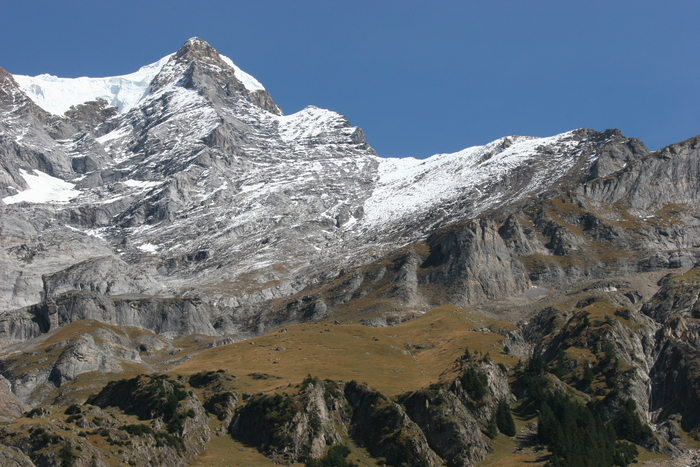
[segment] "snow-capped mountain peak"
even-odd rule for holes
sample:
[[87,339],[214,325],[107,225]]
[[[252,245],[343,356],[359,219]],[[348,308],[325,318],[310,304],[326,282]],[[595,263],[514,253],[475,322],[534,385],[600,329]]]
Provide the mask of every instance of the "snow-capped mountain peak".
[[[48,74],[42,74],[37,76],[13,75],[22,90],[38,105],[45,110],[53,114],[62,115],[73,106],[98,99],[104,99],[111,106],[116,107],[120,114],[125,114],[140,102],[148,93],[153,80],[177,53],[172,53],[151,64],[141,67],[138,71],[128,74],[119,76],[95,78],[88,77],[70,78],[62,78]],[[265,89],[261,83],[235,65],[231,59],[219,54],[203,40],[196,38],[191,38],[185,44],[182,50],[188,47],[192,48],[203,47],[205,43],[219,59],[235,70],[235,76],[245,87],[249,92],[261,91]]]

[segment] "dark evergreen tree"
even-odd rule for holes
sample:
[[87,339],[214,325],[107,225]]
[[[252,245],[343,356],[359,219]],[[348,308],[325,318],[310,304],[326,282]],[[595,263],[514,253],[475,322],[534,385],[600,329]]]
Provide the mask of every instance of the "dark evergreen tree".
[[621,416],[616,423],[616,431],[618,437],[634,443],[647,439],[653,435],[649,426],[643,423],[639,417],[637,410],[636,402],[632,399],[628,399],[626,403]]
[[504,400],[500,400],[496,412],[496,423],[499,431],[505,435],[511,437],[515,436],[516,432],[515,424],[508,403]]
[[544,371],[544,363],[540,354],[535,354],[530,359],[524,369],[522,378],[530,397],[535,403],[537,407],[545,397],[544,385],[541,377]]
[[525,372],[532,376],[537,376],[541,375],[544,370],[544,362],[540,354],[534,354],[529,360]]
[[538,431],[539,440],[548,446],[553,455],[550,465],[560,465],[564,467],[609,467],[615,465],[625,466],[634,459],[633,451],[625,444],[616,443],[615,431],[609,423],[605,423],[595,417],[588,407],[572,400],[562,394],[551,395],[541,404]]
[[545,402],[540,406],[538,429],[538,437],[542,443],[548,445],[558,443],[558,437],[561,433],[561,427],[558,420],[557,420],[548,404]]
[[482,399],[486,395],[488,382],[485,374],[476,371],[473,367],[470,366],[466,368],[461,377],[462,388],[469,393],[471,397],[478,401]]
[[585,391],[590,388],[595,378],[595,376],[588,362],[585,362],[583,366],[583,373],[581,381],[581,389]]
[[497,414],[495,410],[494,412],[490,418],[489,421],[487,428],[487,433],[486,433],[489,438],[493,439],[497,436],[498,432],[497,421],[496,422],[497,416]]
[[564,376],[565,372],[564,363],[564,358],[565,354],[563,350],[559,348],[556,361],[555,366],[551,373],[561,380]]
[[464,357],[467,362],[471,362],[472,361],[472,357],[470,352],[468,348],[465,351]]

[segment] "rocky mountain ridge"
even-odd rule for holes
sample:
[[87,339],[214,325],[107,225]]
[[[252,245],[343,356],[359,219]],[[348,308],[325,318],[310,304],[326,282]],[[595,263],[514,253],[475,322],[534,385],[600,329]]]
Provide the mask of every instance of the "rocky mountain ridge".
[[[4,132],[9,144],[6,154],[21,154],[5,162],[5,182],[0,188],[5,204],[6,232],[23,231],[13,246],[26,249],[30,243],[47,245],[46,237],[58,234],[85,251],[85,255],[62,256],[61,265],[108,257],[139,265],[143,280],[109,294],[136,293],[164,296],[194,295],[236,306],[288,295],[317,280],[319,270],[331,275],[338,261],[359,260],[424,237],[433,228],[506,206],[586,178],[604,174],[647,152],[642,143],[609,134],[607,145],[628,145],[623,149],[598,150],[603,136],[584,130],[549,138],[504,138],[491,144],[425,160],[389,160],[376,157],[361,132],[336,113],[311,107],[289,117],[278,117],[279,111],[262,89],[250,93],[219,54],[202,40],[191,40],[165,63],[153,79],[147,95],[127,113],[115,116],[104,103],[76,106],[71,115],[91,114],[92,131],[77,131],[76,119],[49,115],[33,104],[7,76],[8,95],[23,95],[7,105],[7,125],[21,130]],[[58,274],[62,268],[39,264],[39,255],[31,253],[32,263],[9,259],[3,309],[11,309],[48,299],[41,276]],[[23,200],[31,203],[51,181],[69,205],[33,205],[31,211],[16,205]],[[25,112],[52,122],[32,134],[18,134],[38,123],[21,123]],[[58,207],[56,222],[46,227],[41,220]],[[39,155],[20,157],[45,143],[48,149]],[[33,169],[42,172],[32,188],[26,189]],[[77,281],[74,289],[105,289]],[[24,243],[22,237],[33,231],[32,241]],[[439,181],[444,187],[439,192],[431,188]],[[65,179],[65,184],[46,176]]]

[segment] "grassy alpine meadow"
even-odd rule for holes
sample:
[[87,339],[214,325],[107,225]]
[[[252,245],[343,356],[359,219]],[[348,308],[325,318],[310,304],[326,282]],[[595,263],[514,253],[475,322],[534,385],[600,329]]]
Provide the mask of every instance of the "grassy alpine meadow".
[[225,369],[240,378],[239,390],[248,392],[283,391],[300,383],[308,374],[323,379],[363,382],[383,393],[393,395],[425,387],[441,380],[456,377],[458,369],[453,362],[469,348],[470,352],[488,353],[496,362],[512,367],[518,363],[518,358],[502,353],[502,335],[486,329],[511,329],[512,325],[478,316],[465,309],[446,305],[434,309],[414,319],[392,327],[374,328],[356,324],[340,325],[324,322],[292,325],[256,338],[206,350],[169,371],[176,374],[189,375],[208,369]]

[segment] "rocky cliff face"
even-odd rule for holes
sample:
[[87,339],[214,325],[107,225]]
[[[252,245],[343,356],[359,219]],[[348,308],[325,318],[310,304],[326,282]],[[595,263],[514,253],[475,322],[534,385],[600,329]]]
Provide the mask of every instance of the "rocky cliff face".
[[259,447],[267,456],[277,461],[298,462],[308,458],[317,458],[323,455],[326,446],[342,442],[347,435],[347,425],[350,419],[347,403],[342,396],[341,388],[335,382],[324,382],[316,380],[308,380],[303,384],[307,387],[294,397],[277,395],[273,396],[257,395],[248,400],[246,404],[238,410],[231,424],[230,431],[233,437]]
[[685,274],[674,277],[666,277],[658,293],[642,307],[642,312],[652,318],[658,325],[654,365],[650,372],[651,384],[650,411],[655,419],[660,421],[668,419],[672,414],[680,414],[683,429],[692,432],[697,436],[700,420],[697,415],[698,404],[700,400],[697,386],[698,370],[697,366],[699,345],[698,322],[700,315],[700,304],[697,297],[700,292],[699,268],[695,267]]
[[472,414],[453,393],[440,388],[420,391],[403,397],[402,401],[408,415],[423,431],[431,448],[438,453],[449,466],[471,466],[482,460],[491,449],[481,433],[480,427]]
[[12,385],[6,378],[2,377],[0,380],[0,419],[5,420],[11,420],[17,418],[23,414],[28,408],[25,404],[22,403],[12,391]]

